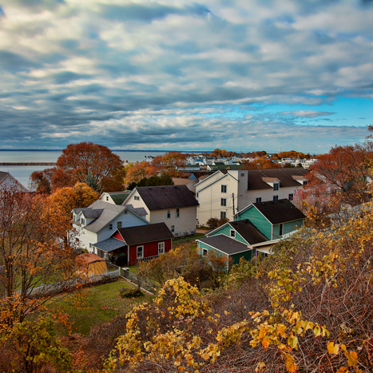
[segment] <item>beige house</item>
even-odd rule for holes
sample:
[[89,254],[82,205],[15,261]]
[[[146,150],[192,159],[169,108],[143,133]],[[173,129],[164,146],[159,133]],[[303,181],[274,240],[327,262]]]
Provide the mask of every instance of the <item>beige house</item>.
[[234,215],[240,210],[253,203],[284,199],[293,200],[294,194],[297,190],[302,188],[307,182],[305,176],[308,171],[301,168],[280,168],[282,169],[240,170],[235,170],[217,171],[208,177],[200,181],[195,185],[196,191],[196,198],[199,203],[197,211],[197,220],[199,225],[205,225],[210,218],[226,218],[233,220]]
[[134,208],[142,208],[148,213],[144,216],[151,224],[164,222],[170,230],[176,236],[182,236],[195,234],[196,230],[196,219],[198,202],[186,185],[170,185],[166,186],[138,187],[133,190],[124,203],[125,206],[130,204]]

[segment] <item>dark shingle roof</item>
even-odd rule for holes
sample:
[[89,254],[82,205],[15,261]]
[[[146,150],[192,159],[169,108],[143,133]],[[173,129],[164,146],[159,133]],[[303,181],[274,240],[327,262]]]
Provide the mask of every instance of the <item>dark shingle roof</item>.
[[147,211],[142,207],[138,208],[134,208],[132,204],[125,204],[127,205],[123,205],[129,210],[132,211],[138,215],[140,216],[144,216],[148,215]]
[[199,239],[196,241],[200,241],[217,249],[229,255],[232,255],[241,252],[250,250],[246,247],[248,246],[244,244],[235,240],[224,235],[215,235],[217,236],[212,236],[204,238]]
[[10,173],[6,172],[0,171],[0,182],[2,182],[2,180],[6,178],[6,176]]
[[91,218],[97,218],[101,215],[104,210],[102,209],[92,209],[86,208],[88,209],[84,209],[83,214],[86,218],[90,219]]
[[251,245],[269,240],[248,220],[243,220],[241,221],[229,222],[230,225]]
[[123,228],[117,229],[127,244],[128,245],[134,245],[171,239],[174,237],[165,223],[157,223],[148,225]]
[[123,192],[117,192],[109,193],[111,197],[115,203],[117,205],[121,205],[126,199],[130,193],[130,191],[127,191]]
[[247,190],[273,189],[272,187],[265,182],[262,178],[269,178],[273,179],[276,178],[280,180],[280,187],[293,187],[302,185],[292,177],[294,176],[304,176],[309,172],[305,169],[301,168],[282,168],[280,169],[270,169],[252,170],[248,170],[248,183]]
[[92,245],[103,251],[107,252],[111,252],[120,248],[126,246],[126,243],[122,241],[115,238],[108,238],[108,239],[98,242]]
[[252,204],[273,224],[278,224],[296,220],[305,219],[305,215],[298,209],[287,199],[280,199],[282,200],[254,203]]
[[172,208],[180,208],[185,207],[198,206],[198,202],[193,195],[189,189],[184,185],[171,185],[169,186],[143,187],[136,188],[141,197],[150,211],[155,210],[167,209]]

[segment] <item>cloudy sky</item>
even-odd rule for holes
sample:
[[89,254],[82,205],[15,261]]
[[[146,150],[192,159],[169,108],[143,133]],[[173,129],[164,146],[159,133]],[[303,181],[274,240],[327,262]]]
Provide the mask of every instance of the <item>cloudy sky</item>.
[[0,12],[0,149],[60,149],[71,143],[90,141],[106,145],[113,149],[208,150],[216,148],[247,151],[264,149],[268,151],[295,150],[316,153],[327,152],[331,146],[352,144],[363,140],[368,135],[367,126],[373,123],[373,0],[203,0],[195,3],[185,0],[1,0]]

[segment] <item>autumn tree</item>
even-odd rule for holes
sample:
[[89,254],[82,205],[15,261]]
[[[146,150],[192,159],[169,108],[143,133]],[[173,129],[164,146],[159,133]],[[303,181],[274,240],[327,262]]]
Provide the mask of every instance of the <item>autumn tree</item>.
[[49,198],[54,208],[59,210],[70,216],[71,212],[74,208],[82,208],[87,207],[99,198],[99,194],[95,191],[86,184],[77,182],[73,187],[64,187],[59,189],[52,194]]
[[46,194],[50,194],[52,190],[52,178],[55,171],[55,170],[56,169],[52,168],[50,169],[46,169],[42,171],[35,171],[31,174],[30,179],[31,177],[31,189],[37,191],[35,192]]
[[150,173],[152,175],[159,173],[163,173],[165,172],[172,177],[178,176],[180,168],[184,167],[186,162],[186,155],[182,153],[174,151],[175,152],[169,152],[162,156],[158,156],[154,158],[151,164],[151,168]]
[[371,161],[373,152],[369,150],[366,146],[354,145],[356,146],[337,146],[333,148],[326,154],[318,156],[318,160],[309,170],[311,171],[307,177],[309,182],[302,193],[301,198],[310,204],[321,196],[323,203],[323,209],[328,212],[337,211],[342,203],[347,203],[353,206],[370,200],[370,193],[368,193],[368,185],[370,180],[371,170]]
[[66,232],[70,227],[70,218],[58,210],[53,208],[49,200],[42,196],[19,193],[13,190],[0,190],[0,264],[3,268],[3,273],[0,277],[0,281],[5,289],[5,298],[0,298],[0,310],[2,314],[0,325],[0,331],[8,328],[19,322],[23,322],[26,317],[40,310],[43,306],[56,292],[57,288],[40,287],[44,284],[49,284],[71,278],[74,274],[75,263],[71,248],[63,245]]
[[271,161],[271,160],[264,157],[260,157],[250,162],[248,161],[243,161],[241,165],[242,165],[242,169],[266,169],[277,168],[281,168],[281,165],[278,164]]
[[144,162],[129,163],[125,168],[125,184],[128,185],[132,183],[139,183],[142,179],[147,177],[151,175],[150,164],[146,161],[142,161]]
[[96,184],[98,192],[105,191],[115,191],[122,190],[123,186],[124,171],[121,159],[108,148],[102,145],[83,142],[78,144],[70,144],[62,151],[62,155],[57,160],[55,171],[52,178],[53,189],[56,189],[67,186],[73,186],[78,182],[87,182],[88,175]]

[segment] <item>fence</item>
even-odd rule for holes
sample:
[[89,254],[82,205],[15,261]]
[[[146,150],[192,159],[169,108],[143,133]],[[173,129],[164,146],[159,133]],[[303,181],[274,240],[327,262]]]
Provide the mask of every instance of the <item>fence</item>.
[[150,280],[147,279],[143,277],[130,272],[128,268],[122,268],[122,273],[123,277],[130,281],[139,287],[144,289],[152,294],[153,294],[157,291],[158,285]]

